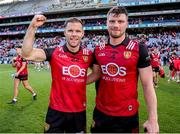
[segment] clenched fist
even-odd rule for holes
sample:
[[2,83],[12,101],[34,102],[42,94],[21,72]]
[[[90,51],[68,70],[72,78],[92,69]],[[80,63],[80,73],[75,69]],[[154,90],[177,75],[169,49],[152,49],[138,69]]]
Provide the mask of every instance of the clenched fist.
[[43,15],[35,15],[32,20],[30,24],[30,26],[35,27],[33,28],[37,28],[43,25],[46,21],[46,17]]

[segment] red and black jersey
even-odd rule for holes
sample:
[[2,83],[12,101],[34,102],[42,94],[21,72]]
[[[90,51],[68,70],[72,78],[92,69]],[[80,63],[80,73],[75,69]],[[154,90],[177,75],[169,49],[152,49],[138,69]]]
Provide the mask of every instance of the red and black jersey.
[[139,105],[137,99],[138,95],[137,91],[138,77],[138,68],[143,68],[149,66],[150,66],[150,58],[148,54],[147,48],[142,44],[139,45],[136,41],[131,40],[126,37],[124,41],[120,44],[116,46],[112,46],[109,42],[105,45],[100,45],[95,48],[95,55],[96,61],[100,66],[102,71],[98,86],[97,94],[96,99],[96,108],[102,112],[108,115],[113,116],[130,116],[136,114],[138,110]]
[[176,71],[180,71],[180,58],[176,57],[173,59],[173,66]]
[[27,65],[27,61],[19,55],[16,57],[16,67],[17,73],[19,71],[23,64],[24,61],[25,63],[26,64],[24,69],[18,74],[21,75],[27,75],[28,74]]
[[160,65],[160,53],[154,54],[156,53],[152,53],[151,56],[151,63],[152,67],[159,67]]
[[171,56],[170,55],[169,60],[170,65],[173,65],[173,61],[175,58],[175,56]]
[[52,81],[50,97],[50,101],[49,105],[52,109],[57,110],[63,112],[80,112],[85,110],[86,108],[86,88],[87,70],[91,63],[92,63],[93,57],[91,50],[79,48],[81,49],[77,53],[73,53],[69,51],[66,45],[62,46],[56,48],[44,49],[48,61],[50,61],[51,69]]

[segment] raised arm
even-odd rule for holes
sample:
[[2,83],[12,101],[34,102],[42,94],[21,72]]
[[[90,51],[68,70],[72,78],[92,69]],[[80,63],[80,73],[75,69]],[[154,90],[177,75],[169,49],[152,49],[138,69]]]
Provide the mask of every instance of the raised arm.
[[23,58],[28,59],[26,60],[38,61],[42,61],[46,60],[46,56],[44,50],[42,49],[33,48],[35,37],[35,33],[38,27],[42,26],[45,22],[46,21],[46,17],[42,15],[35,15],[30,24],[25,35],[22,48],[22,54]]
[[144,96],[146,102],[148,114],[148,119],[143,125],[144,128],[147,129],[147,133],[158,133],[159,131],[158,119],[157,110],[157,100],[155,92],[153,85],[153,75],[151,66],[150,66],[143,68],[139,68],[139,72],[142,85],[143,86]]

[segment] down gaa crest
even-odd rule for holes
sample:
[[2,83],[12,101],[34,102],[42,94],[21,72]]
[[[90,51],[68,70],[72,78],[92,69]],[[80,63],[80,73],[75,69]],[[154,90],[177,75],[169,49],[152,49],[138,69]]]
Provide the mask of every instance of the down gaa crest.
[[125,59],[129,59],[131,56],[131,52],[129,51],[125,51],[124,53],[124,57]]

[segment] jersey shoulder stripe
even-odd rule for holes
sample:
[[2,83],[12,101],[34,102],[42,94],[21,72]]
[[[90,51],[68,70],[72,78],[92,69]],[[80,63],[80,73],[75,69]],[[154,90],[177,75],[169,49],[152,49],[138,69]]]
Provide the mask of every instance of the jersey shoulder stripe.
[[108,42],[104,41],[99,42],[96,46],[96,50],[98,48],[100,50],[106,49],[105,48],[105,47]]
[[138,42],[134,40],[130,40],[126,47],[126,50],[132,50],[130,51],[134,50],[137,51],[139,47],[138,46]]
[[64,46],[58,46],[57,49],[58,47],[59,51],[64,52],[63,47]]
[[94,52],[93,51],[87,48],[83,48],[82,51],[83,55],[90,55]]

